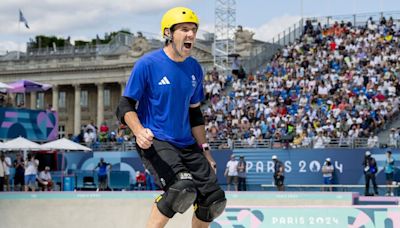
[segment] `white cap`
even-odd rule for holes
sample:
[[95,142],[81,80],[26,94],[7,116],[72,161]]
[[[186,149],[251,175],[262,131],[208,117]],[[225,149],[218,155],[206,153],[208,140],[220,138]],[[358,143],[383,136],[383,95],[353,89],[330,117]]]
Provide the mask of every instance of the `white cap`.
[[326,158],[327,163],[328,162],[331,162],[331,159],[330,158]]
[[277,158],[276,154],[275,156],[274,154],[272,157],[272,160],[276,160]]
[[371,152],[370,151],[366,151],[365,154],[366,156],[370,156],[371,154]]

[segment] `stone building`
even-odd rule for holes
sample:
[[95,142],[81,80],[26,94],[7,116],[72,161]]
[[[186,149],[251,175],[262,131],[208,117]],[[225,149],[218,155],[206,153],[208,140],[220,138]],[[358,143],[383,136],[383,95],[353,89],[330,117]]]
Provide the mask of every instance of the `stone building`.
[[[117,126],[117,120],[115,116],[115,111],[134,64],[144,53],[162,47],[163,43],[158,40],[148,40],[140,35],[136,36],[120,33],[109,44],[80,48],[73,47],[34,50],[26,53],[18,53],[12,52],[0,57],[0,81],[7,83],[22,79],[26,79],[44,83],[51,84],[52,88],[44,92],[34,92],[27,94],[9,94],[14,105],[24,102],[25,107],[33,109],[45,109],[49,105],[59,113],[59,137],[78,135],[83,126],[92,122],[99,127],[104,120],[113,131]],[[209,42],[199,40],[195,46],[193,56],[198,59],[205,71],[212,68],[213,59]]]

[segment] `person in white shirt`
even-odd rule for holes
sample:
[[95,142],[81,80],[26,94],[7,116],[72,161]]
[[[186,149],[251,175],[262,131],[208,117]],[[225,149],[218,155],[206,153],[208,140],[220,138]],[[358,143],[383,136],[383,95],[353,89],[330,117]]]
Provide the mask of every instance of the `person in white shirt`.
[[367,147],[370,148],[375,148],[379,146],[379,139],[377,135],[373,135],[375,134],[372,132],[371,132],[367,142]]
[[35,160],[35,155],[31,154],[28,154],[27,158],[25,161],[25,189],[26,193],[29,189],[29,188],[33,191],[35,191],[36,185],[36,181],[37,171],[39,164],[39,162],[36,158]]
[[12,163],[10,157],[6,156],[2,153],[1,155],[1,159],[3,163],[4,173],[4,186],[6,186],[6,191],[10,191],[10,167],[12,167]]
[[233,182],[235,190],[236,191],[238,191],[238,162],[235,157],[235,155],[231,155],[231,160],[227,162],[226,169],[224,174],[227,179],[227,191],[230,191],[230,186]]
[[51,191],[53,186],[53,183],[50,171],[50,167],[48,166],[46,166],[44,170],[39,173],[38,182],[39,180],[39,187],[44,191]]

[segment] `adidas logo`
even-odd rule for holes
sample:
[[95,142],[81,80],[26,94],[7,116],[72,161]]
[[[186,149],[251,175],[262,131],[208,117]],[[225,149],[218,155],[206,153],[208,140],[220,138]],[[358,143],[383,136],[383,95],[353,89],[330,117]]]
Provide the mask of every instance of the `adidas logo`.
[[171,84],[167,77],[165,75],[158,84],[159,85],[167,85]]

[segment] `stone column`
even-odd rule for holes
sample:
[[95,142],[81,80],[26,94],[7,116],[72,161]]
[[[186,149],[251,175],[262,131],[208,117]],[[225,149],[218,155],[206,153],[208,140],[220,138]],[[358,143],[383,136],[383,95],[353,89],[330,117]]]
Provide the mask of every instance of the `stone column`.
[[37,92],[30,92],[30,108],[32,109],[36,109],[37,97]]
[[53,85],[52,90],[52,106],[53,110],[57,112],[58,110],[58,104],[59,94],[59,90],[58,85]]
[[74,84],[75,93],[74,112],[74,135],[78,135],[80,133],[81,123],[81,98],[81,89],[80,84]]
[[119,83],[121,87],[121,97],[123,94],[126,86],[126,82],[121,82]]
[[97,89],[97,126],[99,130],[100,128],[100,127],[102,123],[104,120],[104,84],[102,83],[96,83]]

